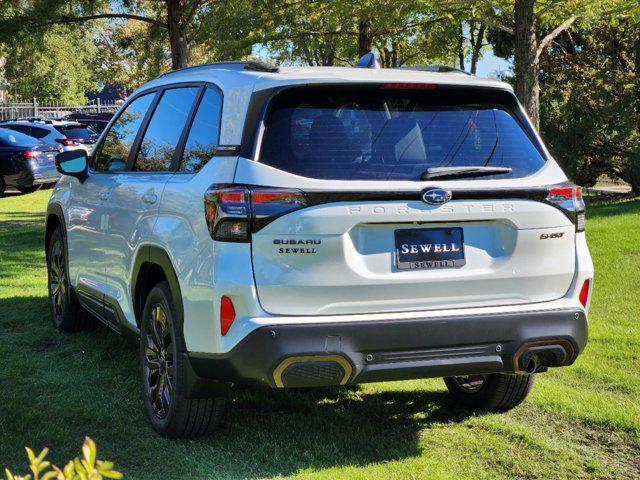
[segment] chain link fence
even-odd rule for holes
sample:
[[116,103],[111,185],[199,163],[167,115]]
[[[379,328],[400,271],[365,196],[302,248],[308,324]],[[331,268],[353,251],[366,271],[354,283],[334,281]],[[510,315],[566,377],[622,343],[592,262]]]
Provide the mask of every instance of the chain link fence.
[[107,113],[115,113],[121,104],[121,101],[107,102],[102,102],[98,99],[86,105],[65,105],[53,102],[45,103],[41,103],[34,99],[30,102],[0,103],[0,121],[35,118],[53,119],[62,118],[73,113],[88,113],[92,114]]

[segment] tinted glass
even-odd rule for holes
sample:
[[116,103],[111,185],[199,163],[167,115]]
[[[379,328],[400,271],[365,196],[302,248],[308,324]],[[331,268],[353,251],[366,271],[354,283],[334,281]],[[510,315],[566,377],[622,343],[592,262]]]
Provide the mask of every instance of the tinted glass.
[[32,137],[11,129],[0,128],[0,145],[7,147],[32,147],[43,143]]
[[178,88],[165,91],[156,108],[143,138],[134,166],[134,170],[141,171],[164,171],[169,170],[175,149],[186,122],[199,88],[194,86],[193,88]]
[[336,90],[320,95],[312,89],[305,93],[298,92],[278,101],[268,116],[259,162],[302,176],[326,179],[417,180],[428,168],[448,166],[494,166],[509,167],[513,170],[509,173],[483,177],[489,179],[527,176],[541,168],[545,160],[517,121],[508,111],[492,105],[443,104],[442,99],[414,91],[403,92],[378,90],[345,93]]
[[35,127],[31,127],[29,133],[32,136],[36,138],[40,139],[45,137],[51,133],[52,132],[46,129]]
[[31,128],[27,126],[23,125],[3,125],[3,127],[26,135],[30,135],[31,131]]
[[63,127],[59,126],[55,128],[67,137],[67,138],[80,139],[88,143],[92,143],[96,141],[98,137],[98,133],[86,126],[65,126]]
[[105,129],[108,124],[108,122],[106,121],[92,120],[83,120],[83,122],[87,125],[94,131],[99,134],[100,133]]
[[215,153],[218,144],[222,99],[221,94],[216,90],[208,88],[205,93],[200,103],[189,133],[185,146],[180,166],[180,170],[189,172],[193,172],[197,171],[203,167]]
[[137,133],[155,94],[148,94],[134,100],[119,117],[108,132],[106,136],[96,160],[96,170],[101,171],[121,171],[125,170],[128,157]]

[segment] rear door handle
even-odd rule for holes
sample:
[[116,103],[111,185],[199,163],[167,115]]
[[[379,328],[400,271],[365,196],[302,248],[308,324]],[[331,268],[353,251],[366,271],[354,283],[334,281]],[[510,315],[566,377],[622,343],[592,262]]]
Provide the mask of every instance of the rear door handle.
[[155,193],[150,192],[146,193],[142,196],[142,201],[147,204],[155,204],[157,200],[157,196]]

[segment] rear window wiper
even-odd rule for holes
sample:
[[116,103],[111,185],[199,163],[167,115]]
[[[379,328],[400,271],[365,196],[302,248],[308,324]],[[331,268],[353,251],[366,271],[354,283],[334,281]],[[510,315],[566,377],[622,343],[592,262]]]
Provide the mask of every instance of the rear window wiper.
[[506,167],[473,166],[453,166],[451,167],[435,167],[429,168],[420,176],[421,180],[429,180],[439,178],[468,178],[482,176],[486,176],[509,173],[512,171],[512,168]]

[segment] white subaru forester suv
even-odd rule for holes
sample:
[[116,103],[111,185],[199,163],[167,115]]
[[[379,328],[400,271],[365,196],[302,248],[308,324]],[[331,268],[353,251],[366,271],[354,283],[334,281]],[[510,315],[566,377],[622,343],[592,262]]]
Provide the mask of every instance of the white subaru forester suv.
[[502,411],[520,404],[531,389],[535,373],[572,364],[585,347],[593,267],[585,239],[584,204],[579,187],[572,185],[548,152],[507,84],[437,67],[408,69],[272,67],[254,61],[196,66],[165,74],[138,89],[106,128],[89,158],[82,149],[59,154],[56,164],[63,175],[52,194],[47,210],[46,243],[52,323],[62,332],[85,328],[94,316],[116,331],[138,339],[145,413],[161,435],[184,438],[211,432],[221,420],[225,399],[231,387],[253,385],[277,388],[330,386],[442,376],[452,396],[469,407]]

